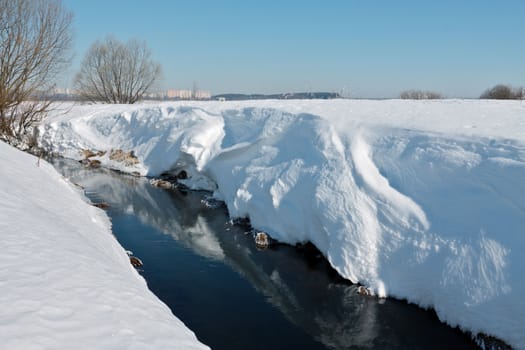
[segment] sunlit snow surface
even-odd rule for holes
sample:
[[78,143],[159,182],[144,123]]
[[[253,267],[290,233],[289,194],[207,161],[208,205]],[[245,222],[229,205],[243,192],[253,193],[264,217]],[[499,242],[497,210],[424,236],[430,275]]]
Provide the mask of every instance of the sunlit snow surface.
[[149,291],[143,278],[133,269],[126,254],[111,233],[111,224],[103,211],[86,203],[81,193],[63,178],[46,162],[0,143],[0,307],[0,349],[207,349],[181,321],[174,317],[168,307]]
[[466,330],[494,335],[519,348],[525,348],[525,256],[525,101],[367,101],[335,100],[320,101],[187,102],[125,106],[91,105],[61,106],[40,130],[40,143],[48,149],[79,160],[81,149],[108,151],[112,149],[133,150],[141,163],[130,167],[111,160],[107,155],[99,158],[105,165],[122,170],[153,176],[170,169],[186,169],[190,175],[188,186],[215,190],[215,196],[225,201],[232,217],[250,217],[252,225],[281,241],[291,243],[312,241],[342,276],[370,287],[376,295],[403,298],[425,307],[433,307],[443,321]]

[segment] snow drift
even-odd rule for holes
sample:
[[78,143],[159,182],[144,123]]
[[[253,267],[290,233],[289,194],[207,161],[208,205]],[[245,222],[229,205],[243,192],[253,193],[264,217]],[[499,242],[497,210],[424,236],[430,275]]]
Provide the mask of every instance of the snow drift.
[[181,321],[174,317],[169,309],[149,291],[143,278],[132,268],[128,257],[111,233],[111,225],[105,213],[82,200],[82,196],[46,162],[0,143],[0,227],[2,252],[0,256],[0,303],[2,310],[0,317],[0,341],[3,349],[70,349],[79,347],[95,349],[207,349]]
[[286,243],[312,241],[342,276],[370,287],[375,294],[406,299],[424,307],[434,307],[442,321],[475,333],[482,332],[501,338],[517,348],[525,348],[525,303],[521,297],[525,291],[525,281],[521,273],[525,268],[525,230],[525,105],[519,102],[471,101],[251,101],[239,103],[181,103],[129,106],[76,106],[66,113],[59,113],[40,128],[40,143],[49,150],[80,160],[80,149],[107,151],[111,149],[132,150],[141,163],[131,166],[113,162],[106,155],[97,158],[107,166],[144,175],[157,175],[163,171],[185,169],[191,177],[185,182],[192,187],[213,190],[216,197],[224,200],[232,217],[249,217],[253,226]]

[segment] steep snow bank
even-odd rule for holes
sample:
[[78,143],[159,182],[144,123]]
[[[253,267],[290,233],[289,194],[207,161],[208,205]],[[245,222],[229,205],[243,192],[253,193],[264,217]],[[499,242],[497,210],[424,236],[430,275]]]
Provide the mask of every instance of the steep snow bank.
[[187,168],[192,177],[188,182],[214,189],[214,185],[203,180],[202,173],[216,183],[215,195],[225,201],[232,216],[249,217],[254,226],[285,242],[312,241],[345,278],[368,285],[377,295],[405,298],[424,307],[434,307],[442,321],[473,331],[492,334],[519,348],[525,348],[525,303],[521,296],[525,291],[525,281],[521,274],[525,264],[521,252],[525,250],[525,119],[525,105],[519,102],[453,101],[434,102],[392,101],[253,101],[238,103],[207,103],[124,106],[77,106],[65,115],[53,117],[41,129],[41,141],[47,148],[78,159],[82,148],[101,150],[117,149],[134,150],[141,164],[134,167],[111,163],[107,156],[99,158],[102,162],[120,169],[154,175],[172,168]]
[[174,349],[207,349],[182,322],[172,315],[170,310],[149,291],[144,280],[131,266],[127,255],[111,234],[111,225],[105,213],[83,201],[80,195],[47,163],[0,143],[0,226],[2,251],[0,255],[0,303],[2,310],[0,317],[0,341],[3,349],[69,349],[81,347],[95,349]]

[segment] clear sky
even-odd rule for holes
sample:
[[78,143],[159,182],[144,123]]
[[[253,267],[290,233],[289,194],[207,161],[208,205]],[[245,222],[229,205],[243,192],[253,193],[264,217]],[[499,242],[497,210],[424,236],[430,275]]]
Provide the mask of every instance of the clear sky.
[[75,57],[71,71],[66,74],[71,81],[89,46],[97,39],[104,39],[109,33],[121,40],[135,38],[147,41],[155,59],[163,66],[163,78],[158,87],[191,89],[193,84],[214,94],[231,92],[248,93],[266,93],[312,91],[343,92],[353,97],[397,97],[401,91],[408,89],[423,89],[439,92],[448,97],[477,97],[487,88],[499,83],[525,86],[525,0],[406,0],[323,0],[68,0],[63,0],[65,6],[74,13]]

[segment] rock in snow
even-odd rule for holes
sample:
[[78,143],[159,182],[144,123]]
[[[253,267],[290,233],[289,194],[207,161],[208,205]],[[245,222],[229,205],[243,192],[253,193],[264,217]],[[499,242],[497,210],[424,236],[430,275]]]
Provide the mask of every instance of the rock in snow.
[[67,113],[50,118],[40,129],[40,144],[50,150],[78,160],[81,149],[123,149],[133,152],[138,162],[131,167],[100,156],[102,164],[121,170],[154,176],[169,170],[186,171],[185,186],[213,190],[214,197],[225,202],[232,217],[247,217],[255,229],[266,232],[273,238],[286,243],[312,242],[343,277],[363,285],[375,295],[402,298],[424,307],[433,307],[442,321],[475,333],[481,332],[501,338],[516,348],[525,348],[525,276],[525,156],[525,103],[518,101],[477,101],[455,100],[431,101],[369,101],[334,100],[316,101],[181,102],[127,106],[75,106]]
[[27,349],[209,349],[198,341],[193,333],[149,290],[143,278],[134,270],[126,253],[113,236],[109,220],[103,211],[84,201],[81,193],[59,175],[48,163],[14,149],[0,142],[0,304],[0,349]]

